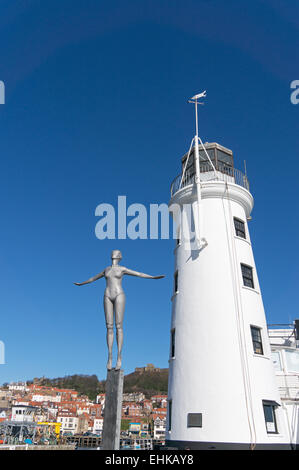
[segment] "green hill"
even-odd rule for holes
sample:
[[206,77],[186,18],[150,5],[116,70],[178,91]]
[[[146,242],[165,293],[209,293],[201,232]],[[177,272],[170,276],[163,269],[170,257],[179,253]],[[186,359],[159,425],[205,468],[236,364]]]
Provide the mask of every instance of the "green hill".
[[[143,392],[147,398],[157,394],[167,394],[168,384],[168,369],[160,369],[160,371],[155,372],[151,371],[139,372],[134,372],[124,376],[124,393],[137,392]],[[105,381],[102,381],[100,386],[102,394],[105,390]]]
[[167,394],[168,386],[168,369],[161,369],[160,371],[154,372],[148,371],[140,373],[136,373],[136,372],[126,375],[124,379],[124,392],[128,393],[130,392],[139,391],[145,393],[146,397],[158,394]]
[[35,379],[39,386],[40,385],[51,387],[55,387],[63,389],[72,389],[78,391],[80,395],[87,395],[91,400],[95,400],[97,393],[99,393],[99,385],[100,383],[96,375],[79,375],[74,375],[49,379],[44,377],[40,379]]
[[[148,399],[155,394],[167,394],[168,382],[168,369],[161,369],[158,371],[154,371],[134,372],[124,376],[124,393],[137,392],[143,392]],[[95,400],[97,393],[105,393],[105,380],[99,381],[96,375],[81,375],[76,375],[54,378],[47,378],[35,379],[35,382],[39,385],[50,386],[65,389],[73,389],[77,391],[82,395],[87,395],[91,400]]]

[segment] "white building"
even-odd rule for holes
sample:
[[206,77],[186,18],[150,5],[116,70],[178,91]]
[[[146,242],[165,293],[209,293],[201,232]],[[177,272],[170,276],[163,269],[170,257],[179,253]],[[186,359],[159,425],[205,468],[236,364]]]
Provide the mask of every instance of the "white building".
[[154,425],[153,434],[153,438],[159,440],[165,440],[166,424],[166,417],[159,416],[155,416],[153,421]]
[[90,410],[90,406],[86,404],[81,404],[77,406],[77,414],[78,416],[84,413],[89,414]]
[[28,390],[27,383],[25,382],[17,382],[15,383],[13,382],[8,385],[8,389],[11,391],[21,391],[23,392]]
[[35,418],[39,410],[37,407],[26,405],[14,405],[16,406],[12,406],[12,413],[11,417],[12,421],[21,422],[31,422],[35,421]]
[[93,423],[92,433],[101,435],[102,434],[103,426],[103,418],[94,418]]
[[[285,413],[289,438],[293,448],[298,447],[299,439],[299,344],[295,337],[299,338],[299,330],[296,336],[295,333],[296,329],[292,328],[276,329],[269,329],[269,335],[277,383],[281,399],[282,409]],[[297,324],[299,328],[298,320]]]
[[78,417],[69,413],[58,413],[57,418],[57,422],[62,424],[61,425],[61,429],[60,430],[62,434],[66,433],[70,433],[74,435],[74,434],[78,432]]
[[180,239],[175,249],[174,285],[170,334],[169,380],[168,391],[168,414],[166,436],[166,445],[179,448],[202,449],[249,449],[290,448],[287,426],[282,408],[273,365],[261,291],[258,278],[248,226],[253,206],[253,199],[246,176],[235,169],[232,151],[216,143],[197,146],[195,142],[189,155],[183,156],[183,172],[172,183],[170,206],[175,207],[174,216],[176,221],[187,221],[191,222],[180,227]]
[[37,394],[33,394],[32,397],[32,401],[39,402],[50,402],[57,403],[61,402],[61,395],[53,395]]
[[96,403],[99,404],[104,405],[105,403],[105,394],[101,393],[97,395],[96,398]]

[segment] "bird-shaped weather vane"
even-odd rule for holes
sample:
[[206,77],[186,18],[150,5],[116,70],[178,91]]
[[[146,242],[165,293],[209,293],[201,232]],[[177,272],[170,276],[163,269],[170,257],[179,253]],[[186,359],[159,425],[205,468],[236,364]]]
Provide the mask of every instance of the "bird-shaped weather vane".
[[200,105],[204,105],[204,103],[202,102],[198,102],[199,99],[207,97],[206,96],[206,90],[202,92],[193,96],[193,97],[188,100],[189,103],[191,103],[195,104],[195,108],[196,124],[196,136],[198,139],[198,114],[197,107],[200,103]]

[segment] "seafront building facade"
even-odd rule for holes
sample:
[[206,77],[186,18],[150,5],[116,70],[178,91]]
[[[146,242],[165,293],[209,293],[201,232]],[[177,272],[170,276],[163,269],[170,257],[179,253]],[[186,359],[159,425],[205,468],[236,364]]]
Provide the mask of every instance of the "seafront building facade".
[[287,425],[287,430],[290,443],[292,448],[298,448],[299,438],[299,340],[299,321],[297,320],[292,328],[269,328],[269,335],[272,354],[272,360],[274,365],[276,380],[281,401],[281,405]]
[[[80,434],[94,435],[100,437],[103,429],[105,402],[105,393],[99,393],[94,401],[74,390],[45,386],[36,383],[32,384],[23,383],[21,384],[11,384],[0,389],[0,423],[29,423],[56,424],[61,436],[72,436]],[[163,441],[165,434],[161,433],[162,423],[166,424],[166,411],[167,395],[156,395],[146,399],[145,393],[137,392],[123,394],[122,418],[123,436],[151,438],[155,435],[159,436],[158,440]],[[138,424],[140,431],[136,435],[136,429],[130,434],[131,423]],[[155,420],[158,415],[160,420]]]

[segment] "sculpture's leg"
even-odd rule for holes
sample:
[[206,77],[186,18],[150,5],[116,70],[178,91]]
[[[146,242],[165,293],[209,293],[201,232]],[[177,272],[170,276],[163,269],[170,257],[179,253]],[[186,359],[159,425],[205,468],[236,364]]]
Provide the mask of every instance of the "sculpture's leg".
[[107,332],[107,336],[108,356],[107,369],[110,370],[112,369],[112,352],[114,335],[113,328],[113,304],[111,300],[106,296],[104,296],[104,307],[106,322]]
[[116,297],[115,302],[115,315],[116,329],[117,341],[118,355],[115,370],[117,370],[121,368],[122,355],[123,337],[123,323],[125,304],[125,294],[120,294]]

